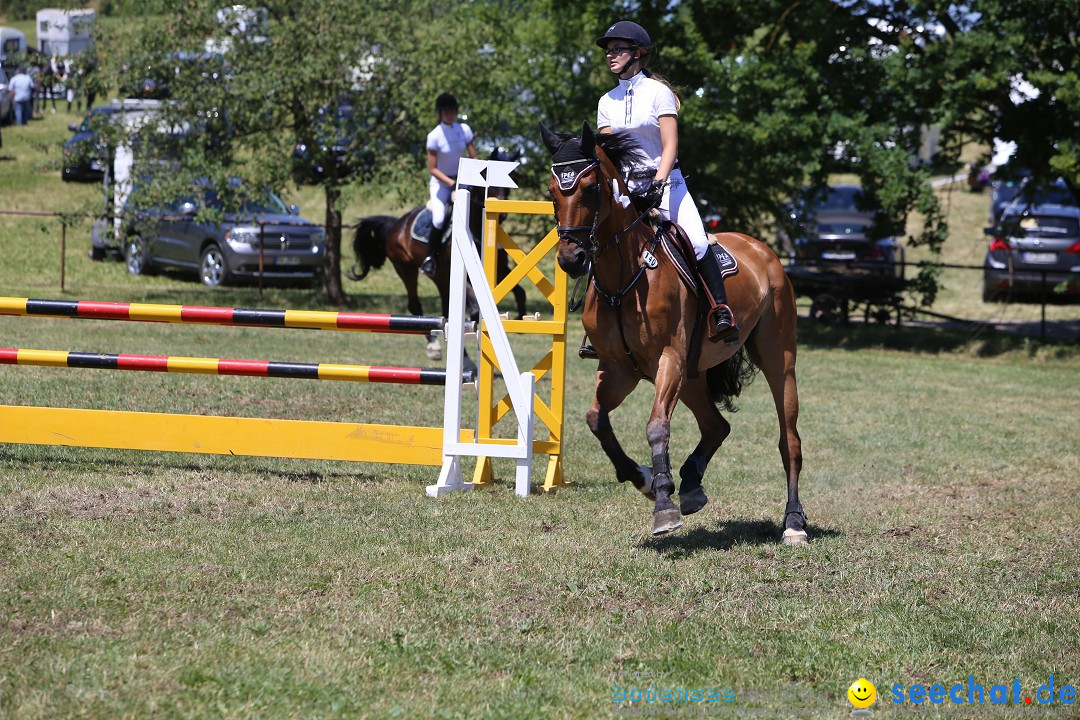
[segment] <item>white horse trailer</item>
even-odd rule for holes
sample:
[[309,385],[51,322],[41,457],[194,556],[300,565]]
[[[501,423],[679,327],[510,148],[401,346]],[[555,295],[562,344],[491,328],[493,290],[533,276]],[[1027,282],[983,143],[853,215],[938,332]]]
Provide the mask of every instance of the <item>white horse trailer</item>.
[[97,12],[92,9],[40,9],[36,15],[37,24],[38,50],[46,56],[58,55],[62,57],[79,54],[89,49],[92,42],[92,32]]

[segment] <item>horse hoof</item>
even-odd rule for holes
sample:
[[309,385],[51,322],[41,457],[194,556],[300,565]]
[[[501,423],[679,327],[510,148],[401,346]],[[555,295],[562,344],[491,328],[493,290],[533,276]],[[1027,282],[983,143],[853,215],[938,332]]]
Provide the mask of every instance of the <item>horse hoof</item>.
[[791,546],[800,546],[809,544],[807,532],[800,530],[789,529],[784,530],[783,537],[783,544]]
[[697,512],[706,506],[708,499],[702,487],[700,486],[688,492],[679,494],[681,514],[685,515],[689,515]]
[[442,349],[440,344],[436,341],[427,344],[426,349],[426,354],[429,360],[437,361],[442,359]]
[[654,518],[652,535],[661,535],[681,528],[683,524],[679,508],[673,507],[664,510],[654,511]]

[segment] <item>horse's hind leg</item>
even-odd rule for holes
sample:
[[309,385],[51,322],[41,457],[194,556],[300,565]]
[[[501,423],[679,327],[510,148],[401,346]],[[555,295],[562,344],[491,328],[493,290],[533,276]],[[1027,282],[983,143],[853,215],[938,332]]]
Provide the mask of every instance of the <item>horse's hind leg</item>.
[[779,449],[787,479],[787,503],[785,508],[783,541],[787,544],[795,545],[807,543],[807,519],[799,500],[798,487],[802,463],[801,440],[797,428],[799,404],[795,368],[796,357],[795,314],[794,302],[766,313],[752,335],[751,357],[764,374],[772,392],[780,427]]
[[[423,309],[418,292],[418,268],[410,263],[394,260],[393,264],[397,273],[402,280],[407,294],[407,308],[409,313],[414,316],[423,316]],[[437,336],[429,332],[426,336],[427,343],[426,354],[430,360],[436,361],[442,359],[442,348]]]
[[710,397],[705,375],[701,374],[697,379],[687,381],[680,393],[680,399],[693,413],[698,424],[701,436],[699,442],[680,469],[679,499],[682,515],[692,514],[702,509],[709,502],[702,486],[702,479],[706,468],[715,453],[730,433],[730,426]]
[[639,381],[636,375],[621,368],[609,366],[605,361],[601,360],[597,373],[594,399],[586,415],[586,420],[590,429],[600,442],[603,449],[615,467],[618,482],[629,481],[650,500],[654,499],[651,486],[651,476],[646,468],[637,464],[624,452],[613,431],[609,417],[610,412],[617,408],[637,385]]

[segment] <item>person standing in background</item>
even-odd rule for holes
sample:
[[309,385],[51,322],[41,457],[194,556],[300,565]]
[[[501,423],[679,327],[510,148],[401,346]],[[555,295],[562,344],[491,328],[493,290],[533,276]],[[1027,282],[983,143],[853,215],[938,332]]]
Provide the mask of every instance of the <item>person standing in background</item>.
[[32,115],[32,97],[34,82],[22,66],[9,82],[9,87],[13,94],[13,100],[15,108],[15,119],[16,125],[21,126],[27,125]]
[[[70,57],[65,57],[63,61],[63,79],[66,92],[67,114],[71,113],[73,103],[76,99],[77,93],[81,91],[80,80],[74,60]],[[75,108],[81,111],[81,97]]]

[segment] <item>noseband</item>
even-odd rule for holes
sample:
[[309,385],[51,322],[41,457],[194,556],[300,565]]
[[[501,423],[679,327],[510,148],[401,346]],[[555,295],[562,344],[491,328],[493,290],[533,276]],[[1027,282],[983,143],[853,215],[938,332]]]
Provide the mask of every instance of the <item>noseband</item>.
[[[591,255],[597,254],[596,237],[600,214],[600,189],[598,184],[594,186],[595,204],[592,224],[575,226],[560,225],[557,213],[555,219],[558,237],[562,240],[576,244]],[[584,174],[599,167],[599,162],[597,158],[561,162],[552,164],[551,171],[559,186],[560,190],[569,191],[575,189]],[[588,240],[583,240],[578,233],[589,232]],[[565,168],[560,170],[556,168]]]

